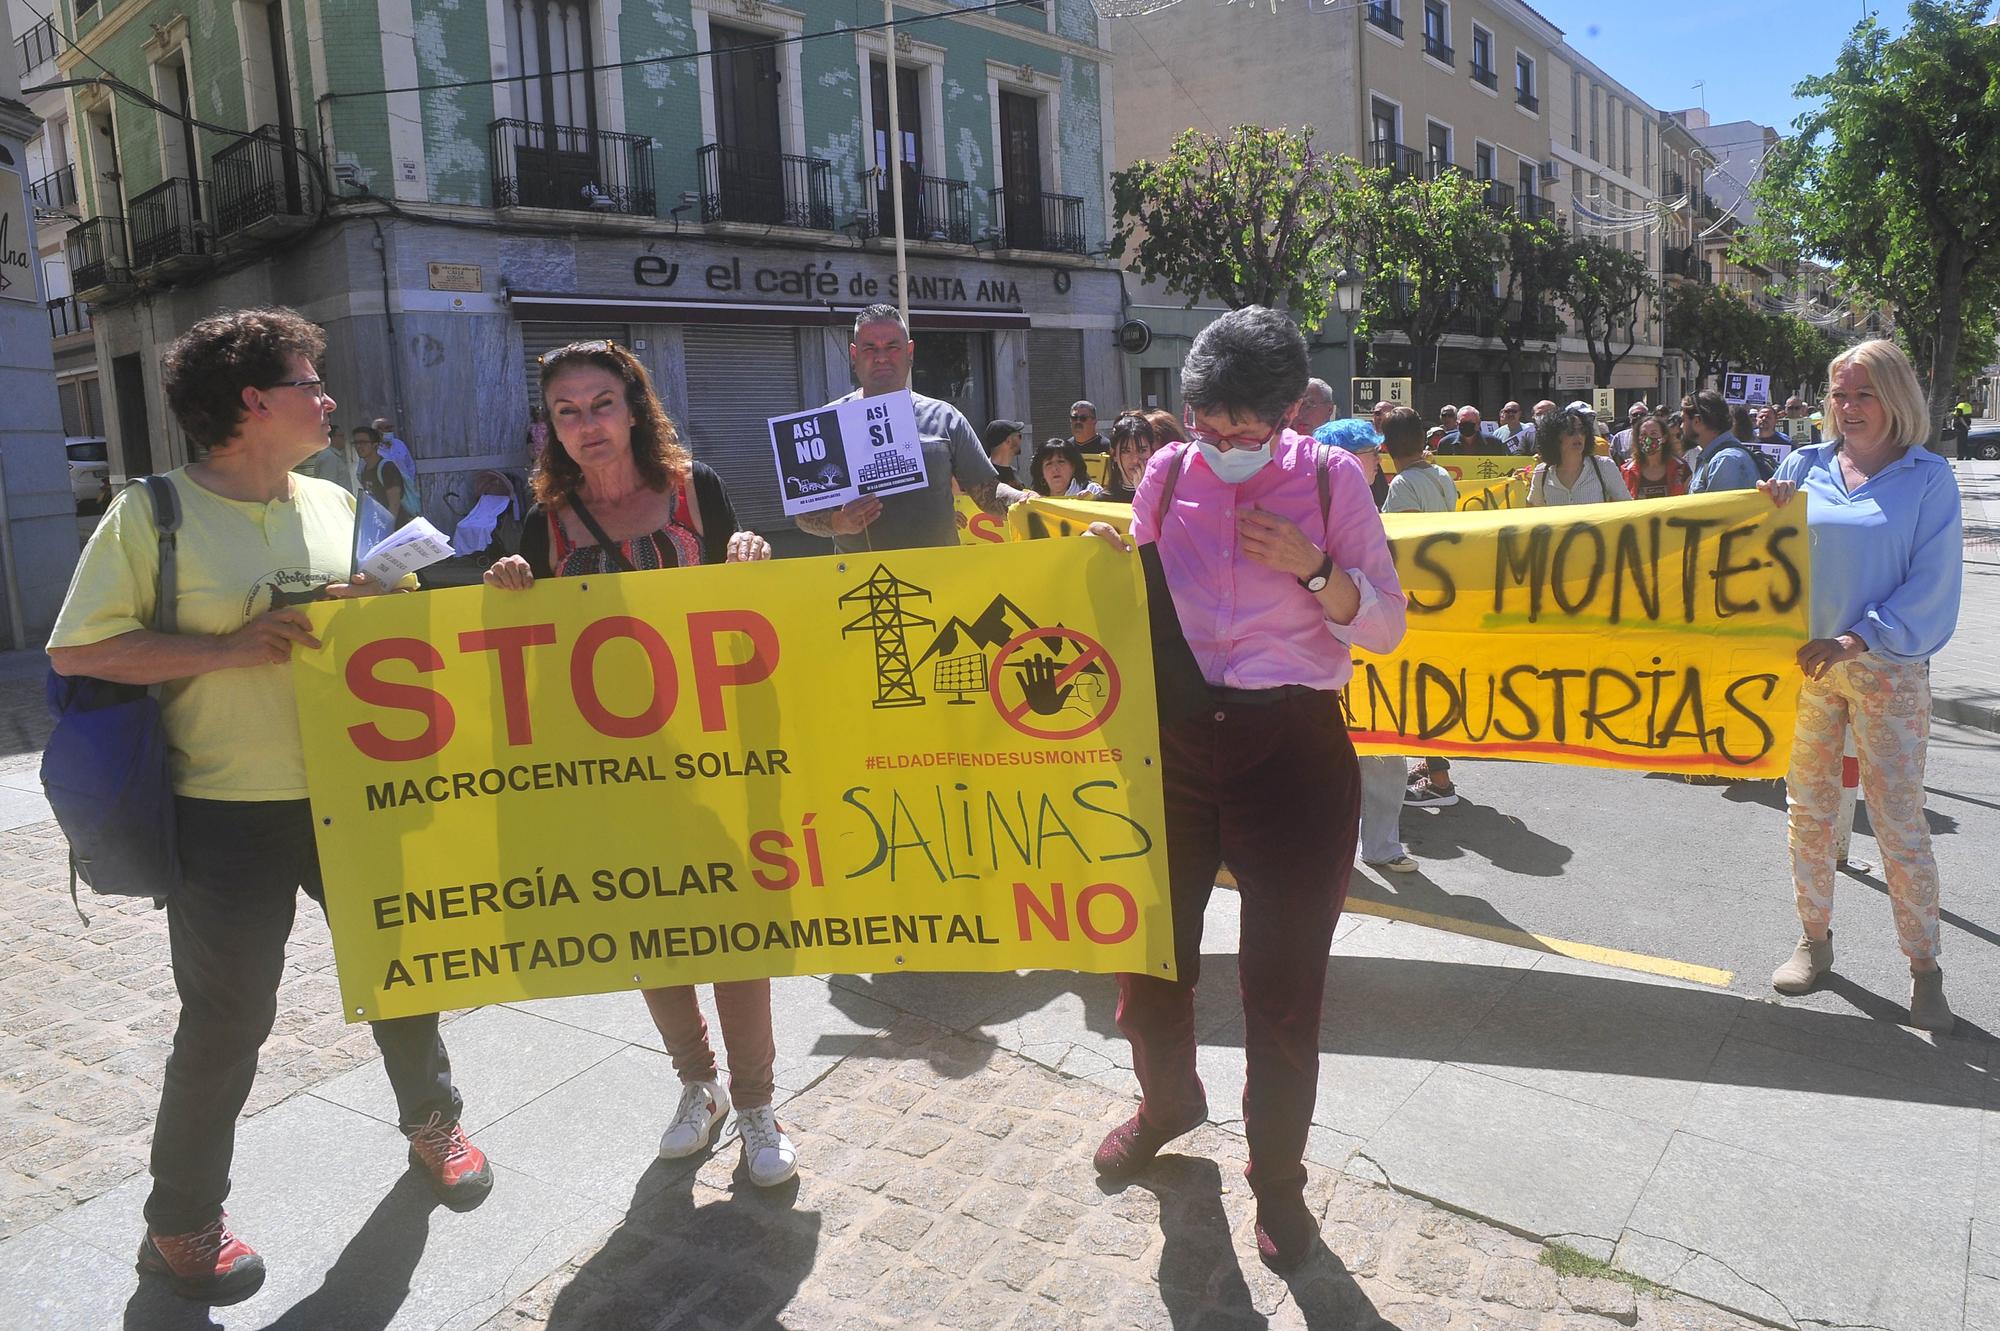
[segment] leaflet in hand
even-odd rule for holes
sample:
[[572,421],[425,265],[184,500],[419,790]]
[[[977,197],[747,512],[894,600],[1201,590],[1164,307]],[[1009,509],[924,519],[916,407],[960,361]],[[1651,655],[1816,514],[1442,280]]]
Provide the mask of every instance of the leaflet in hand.
[[922,442],[915,420],[911,395],[906,391],[856,399],[768,420],[785,514],[791,516],[835,507],[865,495],[889,495],[923,487],[928,483]]
[[365,552],[360,559],[360,570],[371,578],[393,586],[407,575],[453,556],[450,541],[425,518],[417,517],[391,533]]

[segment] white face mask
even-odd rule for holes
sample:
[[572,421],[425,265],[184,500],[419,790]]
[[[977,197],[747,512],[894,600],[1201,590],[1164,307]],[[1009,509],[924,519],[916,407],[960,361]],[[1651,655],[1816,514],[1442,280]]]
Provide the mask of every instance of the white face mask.
[[1242,483],[1253,476],[1273,459],[1269,440],[1254,449],[1238,445],[1224,452],[1208,442],[1196,439],[1196,446],[1212,471],[1224,483],[1234,485]]

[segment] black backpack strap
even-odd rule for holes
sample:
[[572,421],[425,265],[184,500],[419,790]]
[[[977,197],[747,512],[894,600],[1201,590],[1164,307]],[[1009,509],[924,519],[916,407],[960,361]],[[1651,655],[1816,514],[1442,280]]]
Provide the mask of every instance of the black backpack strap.
[[1331,477],[1330,452],[1332,445],[1316,444],[1315,453],[1319,506],[1322,519],[1323,535],[1330,541],[1330,531],[1326,530],[1330,517],[1331,495]]
[[159,580],[156,601],[155,630],[171,635],[177,632],[177,533],[181,524],[181,513],[177,492],[169,479],[162,475],[151,475],[139,479],[150,497],[159,545]]
[[1172,499],[1187,457],[1187,451],[1194,446],[1188,443],[1170,462],[1156,506],[1155,519],[1156,539],[1170,510]]

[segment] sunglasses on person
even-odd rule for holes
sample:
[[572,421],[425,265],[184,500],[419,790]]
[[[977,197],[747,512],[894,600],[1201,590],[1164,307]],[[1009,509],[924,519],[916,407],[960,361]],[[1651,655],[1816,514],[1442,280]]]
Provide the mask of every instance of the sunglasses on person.
[[571,356],[582,356],[608,353],[622,349],[616,342],[608,339],[594,339],[574,342],[537,356],[537,364],[546,365]]

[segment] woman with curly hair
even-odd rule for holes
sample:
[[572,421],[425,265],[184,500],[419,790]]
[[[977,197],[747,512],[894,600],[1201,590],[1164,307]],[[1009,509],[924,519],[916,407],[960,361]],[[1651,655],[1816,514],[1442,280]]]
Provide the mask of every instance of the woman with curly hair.
[[[572,343],[541,357],[540,385],[553,436],[542,450],[520,554],[501,559],[484,574],[487,586],[525,590],[539,577],[577,576],[769,559],[772,547],[760,534],[737,529],[735,514],[718,475],[691,456],[656,396],[645,368],[628,350],[608,340]],[[796,1150],[772,1114],[774,1051],[768,979],[719,982],[713,986],[731,1077],[724,1090],[692,985],[641,990],[684,1087],[658,1151],[664,1159],[700,1152],[734,1103],[745,1163],[754,1184],[773,1187],[796,1174]]]

